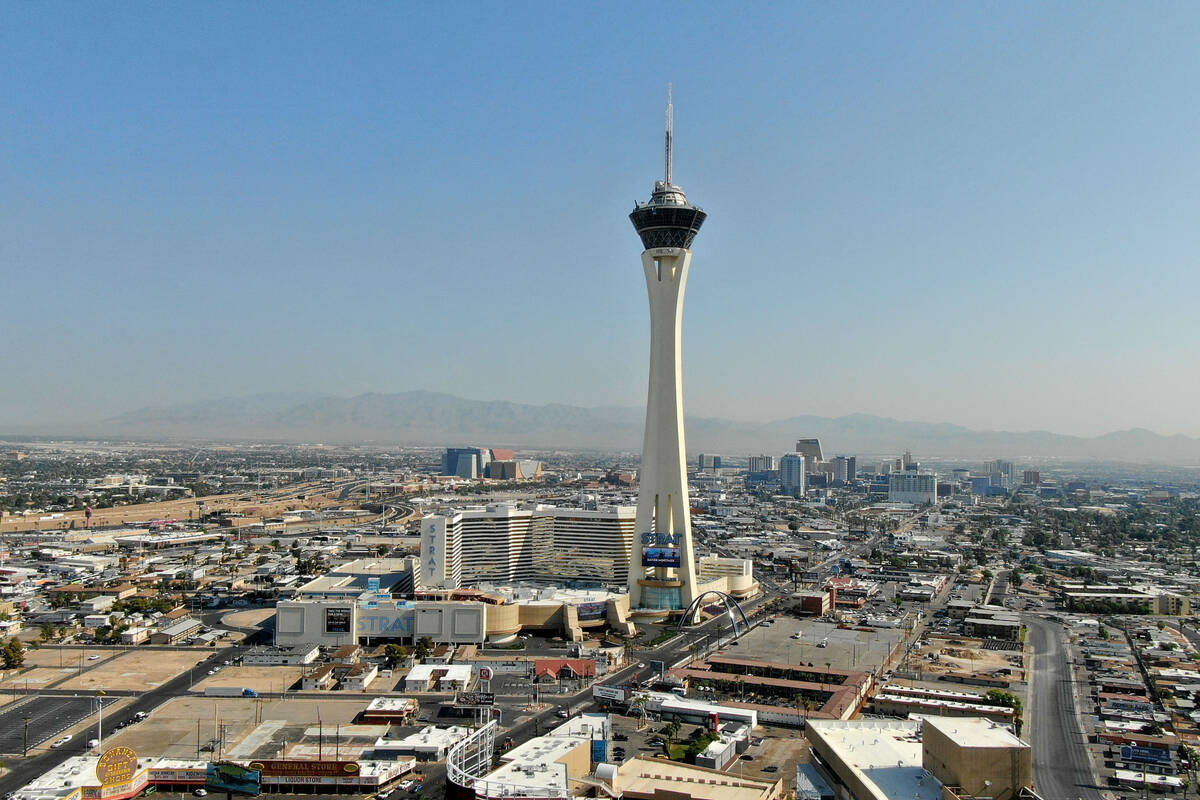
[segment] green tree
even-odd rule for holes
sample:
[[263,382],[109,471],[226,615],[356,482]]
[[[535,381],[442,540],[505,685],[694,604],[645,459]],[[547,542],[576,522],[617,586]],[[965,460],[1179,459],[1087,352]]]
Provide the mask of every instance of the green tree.
[[423,660],[429,656],[433,651],[433,641],[428,637],[423,637],[415,643],[414,650],[414,656],[419,660]]
[[408,658],[408,650],[403,646],[395,644],[389,644],[385,646],[385,656],[387,668],[394,669]]
[[5,669],[16,669],[23,665],[25,658],[25,649],[21,642],[14,638],[5,642],[0,649],[0,659]]

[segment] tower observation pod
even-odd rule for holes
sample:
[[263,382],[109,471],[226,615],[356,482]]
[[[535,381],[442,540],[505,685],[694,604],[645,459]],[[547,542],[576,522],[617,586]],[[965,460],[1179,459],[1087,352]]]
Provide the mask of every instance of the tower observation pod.
[[706,217],[704,211],[688,202],[683,190],[672,183],[673,137],[673,107],[668,87],[664,180],[656,181],[650,201],[637,204],[630,217],[644,247],[641,257],[648,291],[651,326],[648,396],[636,520],[637,540],[631,550],[629,576],[630,607],[632,616],[664,616],[687,608],[697,594],[696,562],[691,533],[685,452],[681,357],[681,328],[685,288],[692,255],[690,247]]

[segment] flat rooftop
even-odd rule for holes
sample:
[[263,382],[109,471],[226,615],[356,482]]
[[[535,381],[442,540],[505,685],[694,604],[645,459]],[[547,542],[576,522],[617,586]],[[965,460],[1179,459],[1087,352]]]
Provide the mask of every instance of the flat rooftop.
[[774,795],[778,783],[740,777],[736,775],[661,759],[649,759],[638,756],[619,766],[613,787],[623,793],[650,796],[674,791],[688,794],[693,798],[712,798],[722,800],[758,800]]
[[1028,745],[1011,732],[1007,726],[996,724],[985,719],[964,717],[948,717],[926,716],[923,721],[925,725],[933,728],[962,747],[981,748],[1029,747]]
[[922,722],[906,720],[862,720],[850,721],[809,719],[807,728],[832,749],[845,767],[871,788],[873,797],[879,800],[942,800],[942,783],[923,768]]

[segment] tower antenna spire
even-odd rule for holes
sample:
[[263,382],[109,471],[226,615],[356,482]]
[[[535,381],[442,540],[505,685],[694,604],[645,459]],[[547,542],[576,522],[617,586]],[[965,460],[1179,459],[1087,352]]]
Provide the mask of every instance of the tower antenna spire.
[[666,111],[665,148],[665,182],[669,187],[672,183],[673,147],[673,114],[672,91],[672,84],[669,82],[668,87]]

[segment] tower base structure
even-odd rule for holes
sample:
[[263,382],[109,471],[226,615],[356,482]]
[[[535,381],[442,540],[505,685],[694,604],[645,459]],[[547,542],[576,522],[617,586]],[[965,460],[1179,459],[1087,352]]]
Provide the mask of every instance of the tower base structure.
[[651,340],[648,398],[635,527],[637,541],[632,549],[629,575],[630,615],[636,617],[659,617],[688,608],[697,594],[696,562],[691,532],[686,466],[682,390],[681,327],[686,283],[692,251],[681,247],[660,247],[644,250],[642,258],[650,306]]

